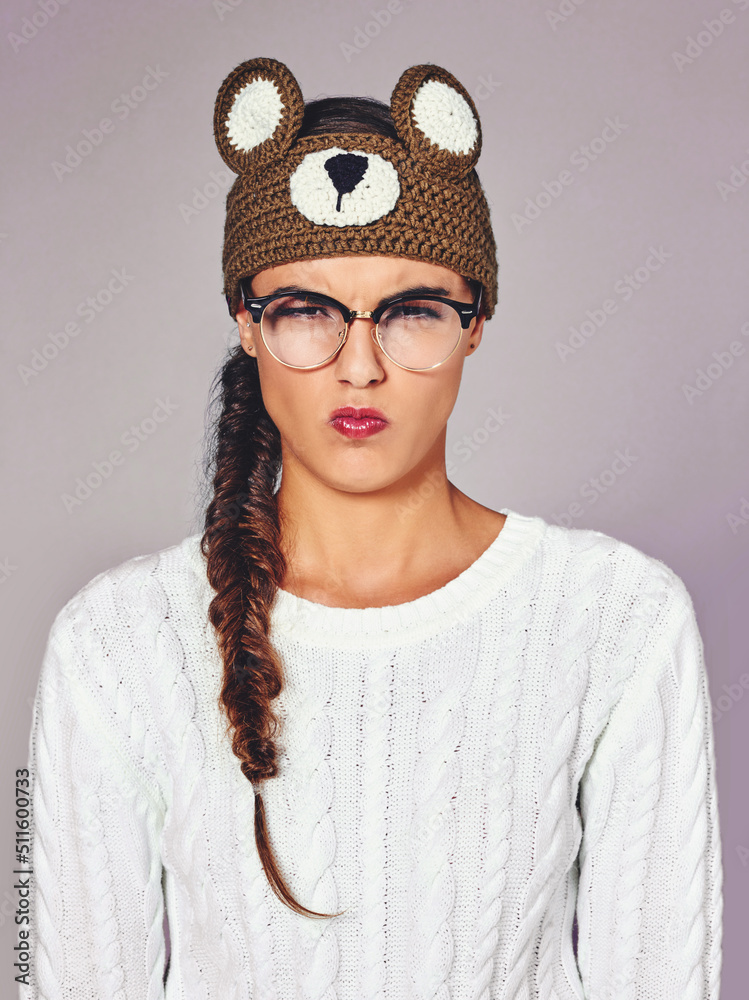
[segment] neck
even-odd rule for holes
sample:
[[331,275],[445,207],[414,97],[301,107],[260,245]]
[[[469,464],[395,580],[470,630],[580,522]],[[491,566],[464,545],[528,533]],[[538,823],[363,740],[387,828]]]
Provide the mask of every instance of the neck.
[[317,602],[342,606],[380,606],[407,600],[443,585],[472,563],[498,535],[505,518],[468,498],[447,479],[443,446],[440,457],[422,463],[396,482],[357,491],[323,481],[295,459],[284,458],[282,479],[278,494],[283,550],[288,566],[282,589]]

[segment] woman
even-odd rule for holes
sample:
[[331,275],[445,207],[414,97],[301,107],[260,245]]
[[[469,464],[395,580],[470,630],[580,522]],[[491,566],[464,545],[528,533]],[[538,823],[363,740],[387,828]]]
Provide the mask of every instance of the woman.
[[[238,998],[339,997],[718,998],[721,936],[721,862],[710,705],[701,639],[684,582],[662,563],[598,531],[563,528],[507,509],[490,510],[461,493],[445,477],[445,439],[465,360],[476,353],[497,299],[495,243],[475,164],[481,148],[480,121],[469,94],[449,72],[428,64],[404,71],[387,106],[364,98],[305,103],[293,74],[276,59],[253,59],[234,69],[218,92],[214,123],[218,150],[239,177],[227,197],[223,287],[241,339],[221,371],[210,502],[202,535],[99,574],[62,609],[52,627],[37,695],[29,763],[34,785],[34,973],[24,996]],[[171,954],[165,971],[164,913],[168,914]]]

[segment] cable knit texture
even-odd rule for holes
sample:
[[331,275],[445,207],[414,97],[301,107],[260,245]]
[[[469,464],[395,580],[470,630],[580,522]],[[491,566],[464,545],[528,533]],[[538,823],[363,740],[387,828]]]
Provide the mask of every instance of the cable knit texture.
[[[681,579],[660,561],[598,531],[563,528],[504,508],[507,522],[491,546],[462,573],[439,590],[404,604],[352,610],[318,605],[281,590],[273,607],[271,636],[284,664],[285,686],[279,698],[279,775],[262,786],[271,843],[293,894],[308,907],[343,915],[321,921],[294,913],[274,895],[262,870],[254,843],[254,793],[232,752],[218,698],[223,669],[207,610],[212,595],[197,534],[157,553],[135,557],[95,577],[58,612],[49,636],[35,701],[29,763],[33,782],[32,986],[19,988],[25,1000],[719,1000],[722,882],[712,725],[702,643],[691,599]],[[165,913],[170,931],[170,962],[166,968]]]

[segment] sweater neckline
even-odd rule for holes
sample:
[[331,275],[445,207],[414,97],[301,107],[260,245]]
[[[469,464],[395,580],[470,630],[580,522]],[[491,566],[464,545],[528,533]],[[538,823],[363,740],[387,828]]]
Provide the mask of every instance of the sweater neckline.
[[540,542],[548,524],[540,517],[523,515],[508,508],[499,508],[507,520],[493,542],[461,573],[437,590],[405,603],[367,608],[344,608],[320,604],[278,588],[271,614],[271,626],[274,633],[315,639],[325,645],[350,645],[364,639],[368,646],[391,643],[394,635],[414,641],[447,629],[452,625],[473,615],[492,598],[528,558]]
[[[365,645],[369,648],[407,642],[414,642],[446,630],[456,623],[469,619],[490,601],[531,556],[539,545],[549,525],[540,517],[521,514],[508,508],[499,508],[507,520],[493,542],[461,573],[439,589],[405,603],[367,608],[344,608],[320,604],[297,596],[286,590],[277,589],[270,615],[270,634],[327,646],[346,647]],[[205,558],[200,549],[200,535],[194,535],[190,549],[195,567],[212,595],[213,591],[207,580]]]

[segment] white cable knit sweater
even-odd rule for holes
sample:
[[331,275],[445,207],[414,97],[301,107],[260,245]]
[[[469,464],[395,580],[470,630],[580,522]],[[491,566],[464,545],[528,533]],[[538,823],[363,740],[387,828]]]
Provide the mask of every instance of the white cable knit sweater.
[[[346,913],[325,921],[298,915],[279,901],[268,885],[254,846],[254,793],[233,755],[217,701],[222,667],[207,609],[212,596],[197,534],[160,552],[134,558],[95,577],[59,611],[51,630],[37,692],[30,746],[34,817],[30,987],[19,986],[23,1000],[303,1000],[718,1000],[721,945],[721,864],[712,727],[702,644],[691,600],[682,580],[661,562],[596,530],[567,529],[503,508],[508,520],[492,545],[462,574],[434,593],[401,605],[363,609],[327,608],[279,590],[271,636],[285,666],[285,688],[274,705],[283,721],[279,775],[262,786],[268,826],[279,864],[296,899],[313,910]],[[166,983],[163,917],[167,909],[172,951]]]

